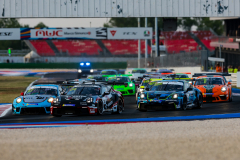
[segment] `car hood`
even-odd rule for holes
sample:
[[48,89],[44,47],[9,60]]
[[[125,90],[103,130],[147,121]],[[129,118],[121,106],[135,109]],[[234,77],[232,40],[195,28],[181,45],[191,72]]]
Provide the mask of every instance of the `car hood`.
[[95,102],[95,100],[96,100],[98,96],[92,96],[78,95],[67,95],[59,97],[61,98],[61,103],[66,103],[75,101],[80,102],[86,102],[86,99],[89,98],[93,98],[93,102]]
[[22,96],[24,102],[29,103],[37,103],[42,102],[46,100],[51,97],[56,97],[52,95],[28,95],[26,96]]
[[168,97],[170,95],[174,93],[176,93],[176,91],[150,91],[152,92],[147,92],[147,95],[148,99],[154,99],[155,98],[160,99],[164,99]]
[[221,88],[225,85],[196,85],[195,87],[201,91],[203,93],[214,93],[222,91],[221,90]]

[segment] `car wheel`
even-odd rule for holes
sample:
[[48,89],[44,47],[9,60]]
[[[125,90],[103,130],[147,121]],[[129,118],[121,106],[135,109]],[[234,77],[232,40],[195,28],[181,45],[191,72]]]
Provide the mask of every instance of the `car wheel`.
[[138,106],[138,110],[142,112],[147,112],[147,110],[145,109],[143,109],[143,107],[141,103],[139,103]]
[[182,107],[181,105],[182,110],[187,110],[187,97],[184,97]]
[[97,113],[98,115],[102,115],[103,113],[103,103],[100,101],[97,106]]
[[123,111],[123,103],[121,99],[118,100],[117,109],[117,114],[121,114]]
[[230,97],[230,92],[229,94],[229,102],[232,102],[232,93]]
[[197,106],[197,108],[201,109],[203,106],[203,98],[201,94],[200,94]]

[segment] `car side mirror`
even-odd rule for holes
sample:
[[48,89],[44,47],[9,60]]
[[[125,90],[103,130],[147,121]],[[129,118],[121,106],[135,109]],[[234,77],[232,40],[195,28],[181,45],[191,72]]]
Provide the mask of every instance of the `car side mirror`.
[[133,80],[131,81],[134,83],[137,81]]
[[228,82],[228,85],[231,85],[231,82]]
[[149,91],[151,89],[148,87],[144,90]]
[[20,92],[22,93],[19,95],[24,96],[24,92]]

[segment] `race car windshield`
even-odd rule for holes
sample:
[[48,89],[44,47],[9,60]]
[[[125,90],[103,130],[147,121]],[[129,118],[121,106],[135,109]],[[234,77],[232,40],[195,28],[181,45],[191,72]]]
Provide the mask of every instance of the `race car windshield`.
[[93,79],[94,79],[98,81],[107,81],[106,77],[98,76],[94,76],[90,78]]
[[133,70],[132,73],[146,73],[146,70]]
[[71,86],[62,86],[62,88],[66,94],[74,85]]
[[115,75],[118,74],[114,71],[103,71],[102,70],[101,75]]
[[147,84],[147,88],[151,89],[153,87],[156,82],[151,82]]
[[51,88],[30,88],[26,93],[25,95],[52,95],[57,96],[58,94],[57,89]]
[[72,88],[71,88],[69,92],[68,91],[67,95],[85,95],[87,96],[100,95],[100,87],[74,87]]
[[188,75],[169,75],[166,77],[170,78],[168,77],[173,78],[189,78]]
[[170,83],[172,84],[166,83],[156,83],[151,89],[151,91],[183,91],[183,85],[177,84]]
[[109,82],[130,82],[130,79],[127,77],[110,77],[109,80]]
[[221,78],[216,78],[212,77],[214,78],[201,78],[196,81],[196,85],[224,85],[223,79]]
[[148,80],[146,80],[142,82],[141,86],[148,86],[148,85],[150,81]]

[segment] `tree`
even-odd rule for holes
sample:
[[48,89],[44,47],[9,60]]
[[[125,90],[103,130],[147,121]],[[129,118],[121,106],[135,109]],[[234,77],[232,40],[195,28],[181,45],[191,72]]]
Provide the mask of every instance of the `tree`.
[[[219,35],[221,35],[222,34],[224,30],[223,21],[219,20],[214,21],[210,21],[210,19],[206,17],[202,18],[193,18],[185,17],[183,18],[179,18],[177,24],[179,28],[181,28],[186,31],[191,31],[192,27],[195,26],[197,27],[197,30],[210,30],[210,28],[214,30],[213,31]],[[138,25],[137,18],[111,18],[109,22],[108,23],[104,23],[104,27],[138,27]],[[155,18],[148,18],[148,27],[153,27],[154,31],[155,29]],[[158,18],[158,25],[159,29],[162,29],[163,27],[163,20],[162,18]],[[142,18],[140,19],[141,27],[143,27],[145,26],[145,22],[144,18]]]
[[34,28],[48,28],[48,26],[47,26],[42,22],[38,23],[35,27],[34,25]]
[[194,26],[198,27],[197,28],[197,30],[208,30],[212,29],[213,31],[219,35],[223,35],[222,34],[224,30],[223,21],[221,20],[215,20],[213,21],[208,18],[209,17],[206,17],[202,18],[182,18],[178,19],[178,23],[179,27],[183,28],[186,31],[191,31],[191,28]]
[[191,18],[187,17],[186,18],[182,18],[178,19],[178,23],[177,21],[179,27],[183,28],[185,31],[191,31],[191,29],[192,27],[197,25],[198,24],[196,19],[195,18]]
[[223,34],[224,30],[223,21],[219,20],[211,20],[208,18],[199,18],[198,21],[197,30],[208,30],[212,29],[216,34],[221,35]]

